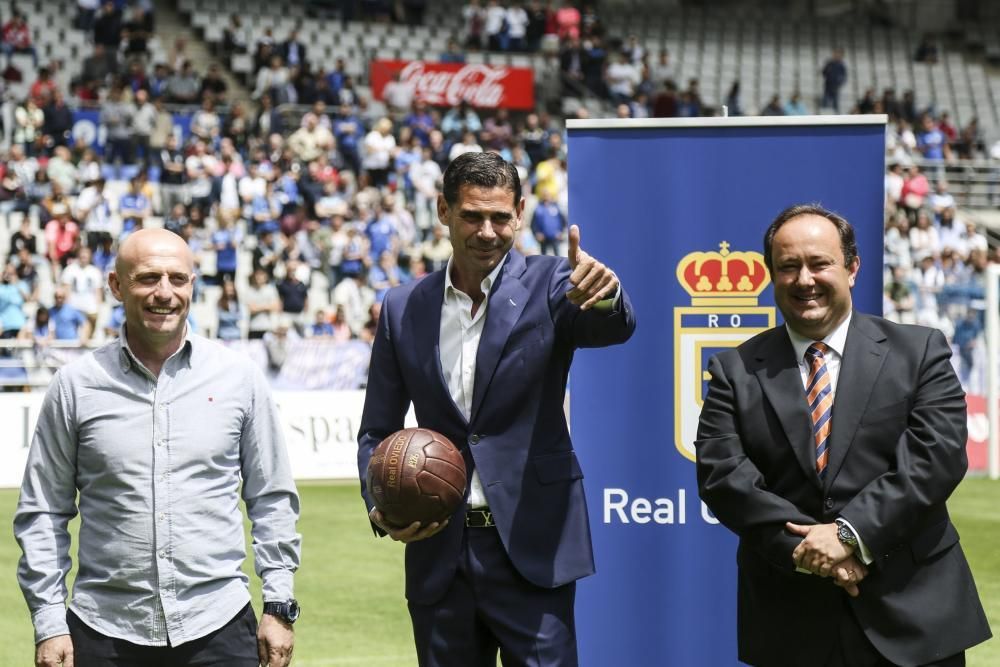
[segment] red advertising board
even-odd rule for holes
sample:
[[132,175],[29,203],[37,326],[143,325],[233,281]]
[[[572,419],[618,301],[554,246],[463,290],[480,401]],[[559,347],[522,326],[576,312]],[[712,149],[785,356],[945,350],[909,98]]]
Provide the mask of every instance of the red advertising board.
[[967,394],[966,398],[967,404],[968,436],[967,450],[969,461],[969,471],[984,472],[988,469],[988,445],[989,429],[986,397],[972,394]]
[[534,106],[534,71],[530,68],[470,64],[396,60],[372,60],[370,66],[370,80],[373,97],[382,101],[384,89],[398,71],[402,83],[413,86],[415,98],[434,106],[456,106],[463,100],[477,108],[504,108],[516,110],[532,110]]

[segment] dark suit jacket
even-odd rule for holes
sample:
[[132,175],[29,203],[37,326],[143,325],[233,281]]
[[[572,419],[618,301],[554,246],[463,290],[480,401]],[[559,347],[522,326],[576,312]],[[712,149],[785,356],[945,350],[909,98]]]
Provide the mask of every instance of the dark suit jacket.
[[[710,360],[711,382],[701,415],[696,446],[700,495],[721,522],[739,535],[738,629],[740,659],[755,665],[820,665],[836,640],[839,615],[849,608],[878,652],[897,665],[919,665],[950,656],[991,636],[975,585],[945,503],[966,472],[966,407],[962,390],[950,363],[950,348],[940,331],[903,325],[855,312],[849,327],[834,406],[829,462],[824,482],[815,471],[813,438],[800,371],[785,327],[774,328]],[[849,598],[828,579],[795,572],[791,554],[800,539],[784,530],[785,521],[803,524],[828,523],[841,516],[853,525],[875,558],[856,598]]]
[[[440,366],[439,341],[440,317],[444,294],[444,269],[421,280],[389,290],[383,303],[373,352],[359,439],[359,470],[367,508],[375,506],[364,485],[370,452],[388,435],[403,427],[405,414],[412,400],[418,425],[442,433],[458,446],[478,471],[501,538],[513,565],[526,580],[540,587],[556,587],[593,573],[594,567],[581,470],[568,433],[563,404],[568,373],[575,348],[604,346],[627,341],[635,327],[632,308],[624,289],[616,312],[582,311],[566,299],[570,269],[566,259],[547,256],[526,257],[512,250],[490,293],[485,324],[478,350],[470,421],[466,420],[451,397]],[[441,598],[455,574],[462,541],[464,507],[457,512],[446,529],[431,538],[406,545],[406,594],[409,601],[428,605]]]
[[[307,55],[307,48],[304,43],[300,41],[297,41],[293,43],[297,46],[299,58],[299,65],[308,62]],[[279,52],[285,62],[288,66],[288,59],[292,46],[293,42],[289,41],[285,41],[280,46]]]

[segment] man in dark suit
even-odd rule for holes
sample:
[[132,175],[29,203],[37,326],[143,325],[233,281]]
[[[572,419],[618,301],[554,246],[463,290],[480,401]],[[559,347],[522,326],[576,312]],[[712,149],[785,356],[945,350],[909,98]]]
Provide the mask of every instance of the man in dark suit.
[[308,61],[306,56],[307,50],[305,44],[298,39],[298,30],[292,30],[289,34],[288,38],[280,46],[279,52],[287,66],[292,67],[304,68]]
[[951,349],[939,330],[896,324],[852,310],[851,292],[860,266],[853,229],[843,218],[816,205],[793,206],[780,214],[765,234],[765,259],[785,323],[711,359],[711,379],[695,443],[700,496],[723,524],[739,535],[738,640],[740,660],[756,666],[964,666],[964,649],[990,638],[990,631],[945,502],[967,471],[965,396],[950,363]]
[[[577,665],[573,607],[576,580],[595,571],[580,467],[570,439],[563,409],[569,366],[576,348],[613,345],[628,340],[635,326],[632,308],[613,271],[581,250],[579,228],[571,229],[569,259],[549,256],[526,257],[511,248],[522,223],[524,202],[516,169],[494,153],[466,153],[448,165],[438,206],[439,221],[449,228],[454,255],[445,269],[389,291],[383,303],[375,340],[359,439],[359,464],[364,498],[376,531],[406,543],[406,589],[419,663],[423,667],[495,667],[498,648],[504,664],[542,667]],[[465,505],[446,522],[398,527],[387,525],[364,485],[371,450],[384,438],[402,427],[411,401],[419,425],[442,433],[460,448],[466,460],[470,482]]]

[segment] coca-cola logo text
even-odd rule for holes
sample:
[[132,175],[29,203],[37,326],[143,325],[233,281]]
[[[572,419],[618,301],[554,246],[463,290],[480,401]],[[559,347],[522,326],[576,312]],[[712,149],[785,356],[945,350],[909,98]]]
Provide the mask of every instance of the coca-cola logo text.
[[486,65],[469,64],[456,71],[428,70],[423,61],[412,61],[400,71],[400,82],[413,86],[415,97],[432,105],[445,106],[454,106],[464,101],[475,107],[498,107],[505,91],[501,82],[507,75],[507,70]]

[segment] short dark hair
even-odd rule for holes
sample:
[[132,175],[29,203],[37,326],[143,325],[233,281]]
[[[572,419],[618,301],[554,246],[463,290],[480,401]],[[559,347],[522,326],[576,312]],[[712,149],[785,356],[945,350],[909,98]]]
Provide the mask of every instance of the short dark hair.
[[764,235],[764,260],[769,272],[773,275],[772,252],[773,240],[780,227],[790,220],[805,215],[815,215],[829,220],[836,228],[840,237],[842,253],[844,255],[845,267],[851,267],[858,255],[857,246],[854,228],[846,219],[816,203],[798,204],[788,207],[779,214],[770,225]]
[[513,164],[503,159],[499,154],[491,152],[469,152],[456,157],[448,166],[443,175],[443,196],[450,207],[457,202],[461,186],[468,185],[489,188],[504,188],[512,191],[515,207],[522,197],[521,183],[516,169]]

